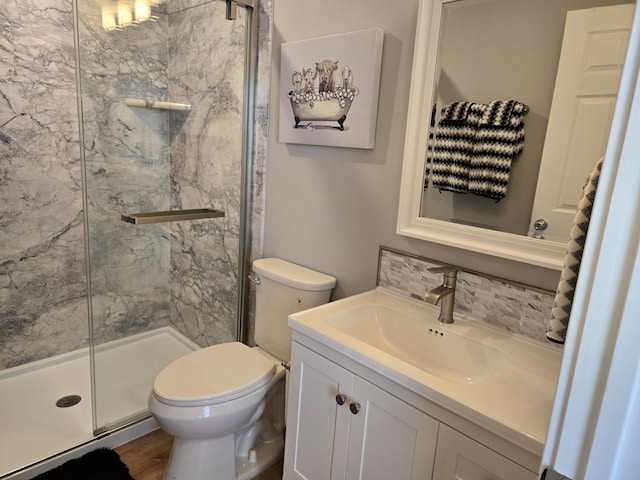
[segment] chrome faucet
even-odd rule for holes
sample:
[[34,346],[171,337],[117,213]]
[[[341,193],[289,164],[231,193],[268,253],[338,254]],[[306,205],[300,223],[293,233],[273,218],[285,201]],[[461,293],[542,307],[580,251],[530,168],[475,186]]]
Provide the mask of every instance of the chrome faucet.
[[457,268],[450,265],[444,265],[446,266],[427,268],[430,273],[444,273],[443,284],[436,287],[426,293],[424,299],[428,303],[435,305],[440,302],[441,309],[438,319],[441,323],[449,324],[453,323],[453,312],[455,296],[455,291],[457,275]]

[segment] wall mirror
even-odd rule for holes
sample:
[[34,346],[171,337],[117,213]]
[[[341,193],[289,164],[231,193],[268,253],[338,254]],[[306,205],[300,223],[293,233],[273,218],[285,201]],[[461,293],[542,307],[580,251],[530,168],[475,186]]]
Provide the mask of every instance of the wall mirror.
[[[416,35],[397,227],[398,234],[554,269],[561,269],[572,221],[585,179],[605,151],[634,8],[627,0],[424,0],[420,4]],[[506,193],[500,200],[472,193],[448,191],[434,186],[430,174],[433,140],[438,131],[442,108],[456,101],[487,105],[496,100],[514,100],[526,106],[524,121],[524,150],[511,161]]]

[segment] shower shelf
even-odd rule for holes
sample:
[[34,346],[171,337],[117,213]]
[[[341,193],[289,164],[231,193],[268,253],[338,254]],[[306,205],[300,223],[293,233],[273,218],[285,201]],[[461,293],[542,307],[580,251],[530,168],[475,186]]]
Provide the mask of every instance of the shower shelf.
[[129,106],[148,108],[157,109],[167,110],[171,110],[190,111],[192,106],[189,104],[178,103],[161,101],[144,99],[132,98],[125,98],[124,103]]
[[218,210],[206,209],[177,210],[139,213],[121,214],[121,220],[133,224],[145,224],[180,221],[187,220],[194,220],[210,218],[224,217],[226,212]]

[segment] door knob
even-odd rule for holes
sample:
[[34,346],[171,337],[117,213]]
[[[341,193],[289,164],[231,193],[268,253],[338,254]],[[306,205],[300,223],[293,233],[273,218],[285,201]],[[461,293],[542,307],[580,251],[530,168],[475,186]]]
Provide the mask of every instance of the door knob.
[[341,406],[342,405],[346,402],[346,395],[342,394],[337,394],[335,398],[337,404]]
[[351,413],[354,414],[354,415],[359,413],[361,406],[360,404],[356,402],[352,402],[349,406]]
[[548,222],[546,220],[542,219],[537,219],[534,224],[534,229],[537,231],[541,231],[545,230],[548,226]]

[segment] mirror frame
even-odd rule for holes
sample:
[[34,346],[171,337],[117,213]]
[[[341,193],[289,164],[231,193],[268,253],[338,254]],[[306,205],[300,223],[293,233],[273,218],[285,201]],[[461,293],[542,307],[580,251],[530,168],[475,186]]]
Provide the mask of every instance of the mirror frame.
[[562,269],[567,244],[547,241],[526,236],[485,229],[478,227],[421,217],[420,212],[425,164],[425,156],[430,126],[430,115],[423,112],[430,112],[434,91],[441,18],[443,5],[457,0],[420,0],[415,39],[407,120],[396,234],[401,235],[543,267],[558,270]]

